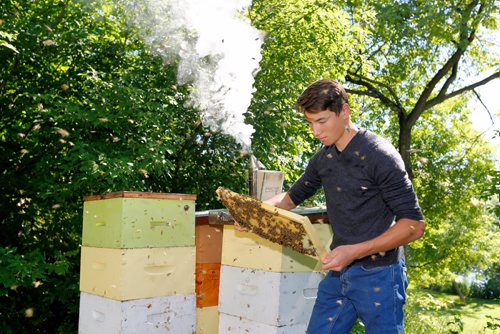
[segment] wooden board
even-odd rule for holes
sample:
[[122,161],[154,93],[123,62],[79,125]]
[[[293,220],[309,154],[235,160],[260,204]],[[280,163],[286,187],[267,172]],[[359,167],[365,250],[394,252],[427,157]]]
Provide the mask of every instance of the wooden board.
[[258,235],[270,241],[292,249],[303,254],[316,258],[321,259],[327,254],[328,250],[322,242],[308,218],[300,215],[268,204],[249,196],[236,193],[223,187],[219,187],[216,192],[219,198],[232,216],[241,226]]
[[139,198],[162,199],[185,200],[196,200],[196,195],[190,194],[165,193],[137,192],[133,191],[123,191],[119,192],[108,193],[101,195],[91,195],[83,197],[84,201],[90,201],[107,199],[116,198]]

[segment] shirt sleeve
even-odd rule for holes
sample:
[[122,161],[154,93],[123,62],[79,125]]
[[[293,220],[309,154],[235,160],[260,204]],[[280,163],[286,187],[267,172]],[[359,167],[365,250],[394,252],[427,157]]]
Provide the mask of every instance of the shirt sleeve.
[[317,158],[318,154],[317,154],[311,158],[304,172],[300,177],[291,187],[288,191],[290,197],[295,205],[299,205],[307,199],[313,196],[322,186],[321,179],[318,174],[317,169]]
[[405,169],[404,163],[398,151],[389,143],[381,148],[377,149],[374,170],[374,176],[376,184],[378,185],[384,201],[396,218],[396,221],[402,218],[417,220],[423,220],[423,216],[412,184]]

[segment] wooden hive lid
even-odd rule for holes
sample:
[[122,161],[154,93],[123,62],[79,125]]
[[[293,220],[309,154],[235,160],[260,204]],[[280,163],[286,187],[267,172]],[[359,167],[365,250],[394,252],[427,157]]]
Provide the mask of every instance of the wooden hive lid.
[[196,195],[188,194],[164,193],[143,192],[127,191],[120,192],[114,192],[101,195],[97,195],[85,196],[83,201],[88,201],[108,199],[115,198],[137,198],[160,199],[183,200],[196,200]]

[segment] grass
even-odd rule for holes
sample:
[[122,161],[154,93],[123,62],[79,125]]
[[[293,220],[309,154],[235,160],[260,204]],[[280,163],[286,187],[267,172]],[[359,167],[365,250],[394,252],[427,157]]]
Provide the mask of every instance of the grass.
[[[458,296],[439,292],[414,288],[410,288],[408,291],[410,302],[413,308],[410,312],[417,313],[419,318],[426,317],[433,319],[433,323],[438,323],[445,327],[439,332],[446,333],[463,333],[472,334],[479,333],[483,334],[500,333],[500,300],[488,300],[473,298],[467,298],[465,306],[460,300]],[[488,322],[490,322],[490,328],[488,328]]]

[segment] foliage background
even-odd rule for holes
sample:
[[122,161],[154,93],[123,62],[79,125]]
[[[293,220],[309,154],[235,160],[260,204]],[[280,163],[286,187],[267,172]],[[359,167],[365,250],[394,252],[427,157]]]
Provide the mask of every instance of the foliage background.
[[[176,83],[176,63],[166,63],[138,38],[138,33],[126,18],[122,3],[107,1],[24,1],[4,0],[0,5],[0,185],[0,327],[4,333],[60,333],[77,332],[79,296],[78,291],[83,196],[124,190],[187,193],[197,194],[197,210],[221,208],[213,193],[220,184],[239,192],[246,192],[248,157],[231,138],[212,132],[201,123],[199,111],[184,107],[191,87]],[[261,69],[256,76],[255,93],[246,120],[256,128],[252,143],[255,154],[270,169],[279,169],[286,173],[288,186],[300,174],[308,159],[319,146],[294,108],[295,97],[311,82],[320,77],[338,78],[353,91],[360,89],[347,77],[361,74],[379,78],[388,87],[392,84],[408,109],[414,104],[426,81],[441,65],[456,33],[445,18],[464,8],[462,2],[429,2],[409,1],[399,7],[386,2],[289,0],[283,1],[255,0],[248,14],[254,25],[266,33]],[[450,285],[458,276],[474,273],[494,285],[498,277],[499,240],[498,235],[498,163],[492,149],[471,126],[467,101],[473,96],[470,92],[438,104],[421,116],[412,129],[412,164],[415,184],[428,226],[425,237],[409,246],[412,281],[421,286]],[[401,128],[397,116],[382,102],[371,95],[352,93],[350,102],[356,123],[390,138],[397,147]],[[488,50],[487,40],[481,40],[467,54],[464,78],[472,72],[498,68],[498,54],[482,58]],[[497,28],[498,16],[496,6],[487,6],[486,13],[474,21],[479,32]],[[384,61],[373,55],[377,47],[389,50]],[[421,13],[435,13],[437,7],[441,16],[430,17]]]

